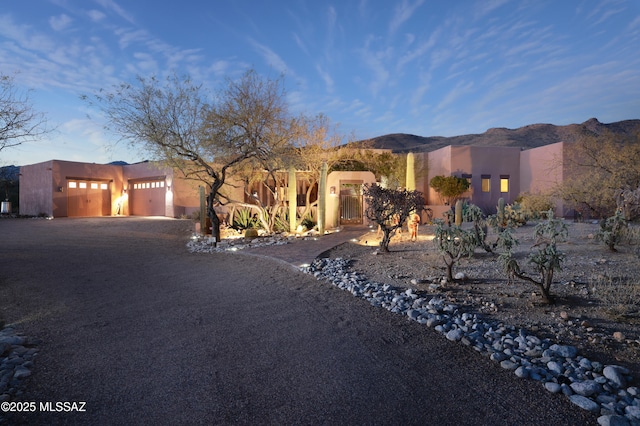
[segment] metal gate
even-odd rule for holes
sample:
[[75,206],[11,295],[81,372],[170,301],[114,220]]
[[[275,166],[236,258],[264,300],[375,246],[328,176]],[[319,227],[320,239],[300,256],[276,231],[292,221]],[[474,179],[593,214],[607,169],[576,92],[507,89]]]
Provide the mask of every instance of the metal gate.
[[341,184],[340,197],[340,224],[363,224],[363,201],[361,184]]

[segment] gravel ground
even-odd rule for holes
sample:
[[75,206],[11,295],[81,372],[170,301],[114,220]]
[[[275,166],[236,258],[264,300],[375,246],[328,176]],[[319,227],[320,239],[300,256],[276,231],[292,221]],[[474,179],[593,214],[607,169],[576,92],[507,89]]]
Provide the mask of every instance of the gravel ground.
[[97,218],[93,219],[0,220],[3,242],[0,248],[0,316],[22,334],[40,342],[32,375],[25,380],[25,390],[16,400],[26,402],[86,402],[86,412],[58,412],[10,413],[5,420],[12,424],[452,424],[460,425],[595,424],[595,417],[561,397],[546,392],[538,383],[522,380],[460,344],[450,342],[428,328],[372,306],[279,262],[240,253],[191,254],[184,248],[192,226],[189,221],[137,218]]
[[[340,245],[329,252],[328,257],[350,259],[353,270],[364,274],[373,281],[390,284],[402,288],[413,288],[426,296],[443,295],[451,302],[465,306],[466,310],[528,330],[542,337],[548,337],[560,343],[578,347],[583,355],[606,364],[612,363],[625,366],[634,374],[636,386],[640,385],[640,307],[637,302],[640,295],[640,247],[633,244],[620,244],[617,252],[612,252],[593,238],[598,228],[597,224],[566,221],[570,238],[558,246],[566,255],[561,271],[555,274],[551,292],[557,298],[553,305],[541,304],[540,292],[533,284],[520,280],[508,281],[496,254],[477,249],[473,257],[463,259],[454,268],[454,273],[464,273],[465,280],[442,285],[441,280],[446,273],[444,261],[432,242],[433,227],[422,225],[417,243],[409,241],[407,232],[393,237],[388,254],[377,254],[377,245],[380,239],[375,232],[366,233],[356,241]],[[514,252],[524,270],[531,271],[525,259],[533,244],[533,223],[515,230],[515,236],[521,242]],[[606,277],[616,277],[627,285],[612,284]],[[489,235],[487,241],[494,242],[495,236]]]

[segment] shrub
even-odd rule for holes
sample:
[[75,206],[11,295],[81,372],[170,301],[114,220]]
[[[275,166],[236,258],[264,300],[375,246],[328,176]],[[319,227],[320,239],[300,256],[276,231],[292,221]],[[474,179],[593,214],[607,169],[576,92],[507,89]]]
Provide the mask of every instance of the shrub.
[[517,243],[515,239],[508,237],[511,231],[506,231],[506,235],[501,235],[501,244],[508,250],[499,257],[510,279],[516,277],[534,284],[540,289],[543,301],[550,304],[553,300],[550,292],[550,288],[553,281],[554,272],[561,270],[561,265],[565,258],[565,254],[557,249],[557,242],[565,240],[569,234],[563,220],[554,218],[552,209],[547,214],[547,220],[539,223],[534,229],[535,245],[531,248],[535,249],[527,258],[529,264],[533,265],[535,273],[540,277],[537,279],[533,278],[526,272],[522,270],[518,262],[512,255],[512,249]]
[[307,229],[311,230],[312,229],[316,226],[316,223],[311,215],[306,215],[301,222],[301,225]]
[[627,222],[623,214],[619,211],[617,211],[614,216],[604,219],[600,221],[600,228],[595,236],[596,240],[604,242],[610,250],[614,252],[618,250],[614,247],[621,242],[627,230]]
[[626,320],[632,316],[640,317],[637,302],[640,298],[640,282],[627,276],[622,273],[606,273],[591,276],[589,280],[589,288],[594,297],[614,316]]
[[466,179],[454,176],[435,176],[430,180],[429,185],[442,197],[443,201],[446,205],[451,205],[453,201],[469,189],[470,185],[469,181]]
[[519,195],[515,202],[519,203],[527,219],[538,219],[543,218],[546,214],[546,212],[554,208],[554,204],[551,199],[550,196],[542,194],[533,194],[525,192]]
[[259,222],[257,217],[253,214],[251,209],[247,208],[243,208],[236,211],[233,220],[233,224],[232,228],[238,230],[242,230],[254,228],[257,228]]
[[483,248],[487,252],[491,253],[492,249],[486,241],[486,238],[488,234],[488,224],[483,212],[479,207],[473,204],[465,204],[463,211],[464,221],[473,223],[473,229],[476,246]]
[[383,233],[383,236],[380,242],[380,250],[383,252],[389,252],[388,248],[392,234],[401,227],[412,212],[418,212],[424,207],[424,199],[421,192],[383,188],[376,184],[369,185],[365,184],[363,189],[363,193],[367,200],[367,206],[365,214],[368,219],[378,224]]
[[453,282],[453,266],[463,257],[472,257],[476,244],[475,234],[471,231],[467,231],[458,226],[454,225],[449,226],[440,221],[436,221],[434,243],[436,248],[443,258],[447,267],[447,281]]

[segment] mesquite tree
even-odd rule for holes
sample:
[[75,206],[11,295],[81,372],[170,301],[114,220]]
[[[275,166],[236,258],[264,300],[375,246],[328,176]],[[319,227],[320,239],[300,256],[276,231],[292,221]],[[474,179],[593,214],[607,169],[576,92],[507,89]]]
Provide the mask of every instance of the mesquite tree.
[[393,232],[401,227],[408,217],[413,212],[420,212],[424,206],[424,199],[422,193],[415,190],[411,191],[405,190],[384,188],[376,184],[364,185],[363,193],[367,200],[366,217],[379,225],[383,233],[383,237],[380,243],[380,250],[384,252],[389,252],[388,246]]
[[27,93],[22,93],[17,89],[13,78],[9,76],[0,74],[0,151],[6,148],[15,147],[25,142],[36,140],[51,130],[46,127],[46,119],[44,115],[34,110],[32,103]]
[[93,102],[99,106],[105,114],[109,127],[123,139],[140,146],[154,158],[182,171],[186,177],[203,181],[209,188],[207,199],[207,215],[211,219],[215,240],[220,242],[220,221],[214,209],[216,203],[223,203],[221,191],[229,173],[242,163],[253,159],[266,161],[271,157],[274,147],[281,148],[288,140],[287,135],[293,123],[289,115],[281,80],[263,80],[254,70],[249,70],[238,80],[227,80],[227,85],[213,98],[208,97],[201,85],[196,85],[187,77],[170,76],[164,83],[154,77],[148,78],[139,77],[136,84],[123,83],[109,91],[100,91]]

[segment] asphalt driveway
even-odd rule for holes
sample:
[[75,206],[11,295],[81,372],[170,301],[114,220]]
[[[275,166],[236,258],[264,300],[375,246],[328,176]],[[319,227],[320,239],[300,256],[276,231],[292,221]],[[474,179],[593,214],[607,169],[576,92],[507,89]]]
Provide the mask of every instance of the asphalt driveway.
[[326,424],[461,425],[594,424],[596,419],[564,398],[547,393],[541,384],[521,380],[470,349],[447,340],[426,327],[370,305],[298,271],[280,261],[243,254],[191,254],[184,248],[192,223],[180,220],[135,218],[45,219],[0,220],[0,315],[22,333],[41,340],[39,356],[21,401],[86,402],[86,412],[39,412],[12,416],[13,423],[44,424]]

